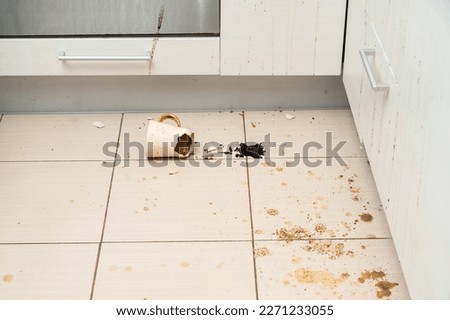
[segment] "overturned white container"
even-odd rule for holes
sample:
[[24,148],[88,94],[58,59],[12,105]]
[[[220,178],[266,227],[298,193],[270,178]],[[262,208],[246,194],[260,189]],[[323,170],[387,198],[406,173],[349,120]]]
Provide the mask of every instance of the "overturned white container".
[[[194,151],[194,133],[187,128],[181,127],[181,123],[178,117],[172,114],[163,114],[157,121],[153,120],[149,120],[147,136],[147,158],[186,158]],[[164,123],[165,120],[171,120],[175,122],[176,126]]]

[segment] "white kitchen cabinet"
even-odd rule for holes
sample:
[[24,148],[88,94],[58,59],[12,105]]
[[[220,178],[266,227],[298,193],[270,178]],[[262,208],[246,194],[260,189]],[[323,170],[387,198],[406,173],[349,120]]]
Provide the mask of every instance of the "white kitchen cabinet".
[[221,2],[221,75],[341,75],[342,57],[346,4],[346,0],[309,0],[305,1],[293,0],[226,0]]
[[[21,38],[11,39],[0,39],[0,76],[42,75],[61,76],[76,75],[197,75],[218,75],[220,66],[219,59],[219,53],[220,42],[218,37],[203,38],[188,37],[184,38],[56,38],[26,39]],[[63,51],[66,57],[87,57],[87,60],[60,60]],[[148,58],[153,49],[153,56],[151,64],[149,60],[132,61],[137,57]],[[120,60],[124,57],[129,57],[131,60]],[[108,59],[102,61],[97,59]]]
[[[450,131],[446,122],[450,117],[450,110],[446,104],[450,99],[450,93],[446,86],[450,81],[450,64],[447,58],[450,53],[450,23],[447,4],[442,0],[431,3],[423,1],[407,1],[369,0],[363,5],[360,1],[350,0],[349,4],[348,31],[344,69],[344,82],[360,137],[365,145],[375,179],[412,298],[450,298],[450,254],[450,238],[448,231],[450,220],[445,202],[450,185],[450,170],[445,170],[450,160],[450,154],[445,146],[450,144]],[[372,89],[359,54],[359,49],[374,49],[375,55],[369,57],[369,68],[378,82],[389,86],[389,90],[376,91]],[[364,28],[364,33],[352,30],[355,25]],[[364,11],[364,27],[361,20]]]
[[362,128],[360,118],[360,105],[362,85],[364,72],[364,68],[360,57],[359,50],[366,47],[366,35],[368,28],[366,28],[367,22],[367,0],[360,1],[349,1],[348,5],[347,22],[347,39],[351,40],[346,42],[345,53],[345,62],[343,68],[343,80],[352,112],[358,132],[362,132]]

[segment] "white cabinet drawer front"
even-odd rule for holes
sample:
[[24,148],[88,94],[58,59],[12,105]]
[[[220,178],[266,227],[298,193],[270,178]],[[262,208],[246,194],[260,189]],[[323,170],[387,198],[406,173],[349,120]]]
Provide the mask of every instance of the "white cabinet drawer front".
[[[8,76],[31,75],[210,75],[219,74],[220,65],[219,60],[219,37],[214,38],[89,38],[29,39],[0,39],[0,75]],[[151,53],[153,48],[153,59],[139,61],[123,60],[114,60],[114,57],[122,58],[125,56],[130,58],[145,57]],[[71,57],[84,57],[88,60],[58,60],[62,52]],[[111,60],[97,60],[102,58]]]
[[346,0],[309,0],[305,1],[289,0],[226,0],[221,2],[221,75],[339,75],[341,71],[342,54]]

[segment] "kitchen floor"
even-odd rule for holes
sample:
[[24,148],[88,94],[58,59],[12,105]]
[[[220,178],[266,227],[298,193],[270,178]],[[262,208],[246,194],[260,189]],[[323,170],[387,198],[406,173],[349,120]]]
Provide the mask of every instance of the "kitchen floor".
[[[194,131],[197,144],[195,155],[184,161],[147,161],[139,145],[145,145],[148,118],[158,119],[159,114],[92,114],[2,115],[0,124],[0,299],[408,299],[409,295],[365,153],[359,141],[349,109],[249,112],[179,113],[182,124]],[[227,145],[245,141],[262,142],[268,133],[276,146],[270,148],[270,161],[241,158],[210,150],[205,156],[204,146],[207,142]],[[337,148],[338,159],[326,148]],[[91,124],[97,121],[104,123],[103,129]],[[304,145],[311,146],[307,155],[303,150]],[[346,141],[339,150],[339,141]]]

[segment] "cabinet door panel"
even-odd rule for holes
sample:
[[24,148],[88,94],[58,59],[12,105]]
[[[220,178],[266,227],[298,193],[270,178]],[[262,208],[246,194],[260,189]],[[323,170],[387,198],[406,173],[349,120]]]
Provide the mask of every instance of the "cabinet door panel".
[[[43,75],[59,76],[98,75],[205,75],[219,74],[219,49],[220,43],[218,37],[204,38],[187,38],[68,38],[36,39],[0,39],[0,76]],[[113,57],[142,57],[147,58],[153,49],[153,57],[151,66],[149,60],[136,61],[110,60],[97,61],[99,57],[111,59]],[[62,52],[73,57],[87,56],[91,58],[83,61],[63,61],[58,59]]]
[[[359,51],[361,49],[366,48],[367,2],[366,0],[350,0],[348,4],[347,27],[346,36],[345,53],[343,73],[343,80],[347,95],[358,132],[361,133],[362,129],[360,117],[360,105],[362,85],[362,81],[364,74],[364,70]],[[360,140],[364,140],[361,134],[360,135]]]
[[221,75],[339,75],[341,71],[341,63],[346,4],[346,0],[311,0],[307,1],[289,0],[227,0],[221,2]]

